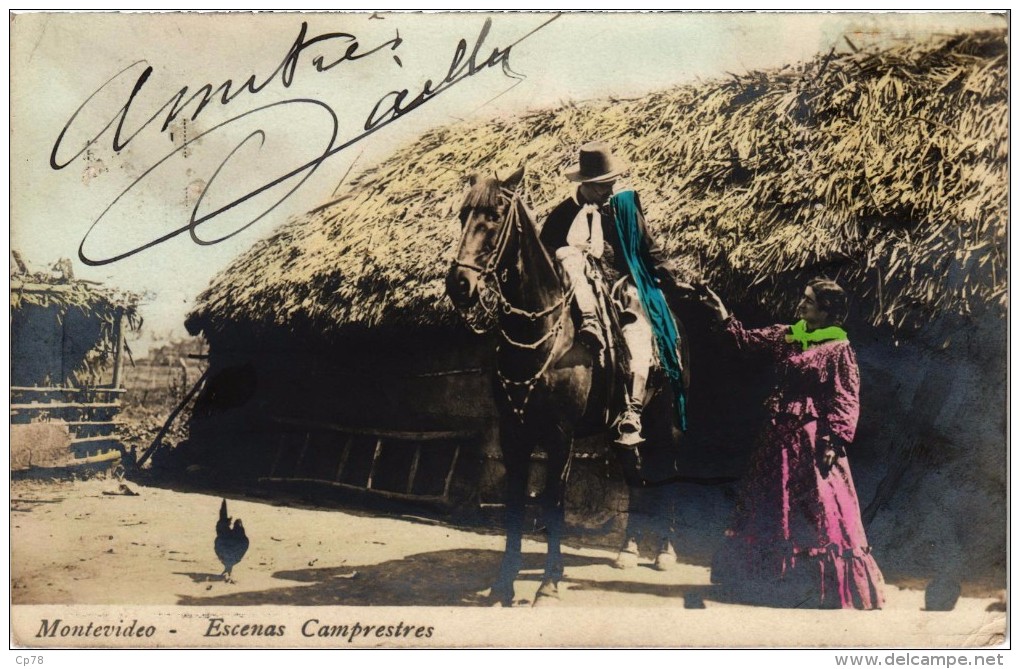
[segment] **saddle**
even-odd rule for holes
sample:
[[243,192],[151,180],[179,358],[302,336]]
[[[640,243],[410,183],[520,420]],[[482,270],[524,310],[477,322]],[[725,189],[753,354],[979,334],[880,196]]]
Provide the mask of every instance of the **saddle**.
[[[591,358],[593,381],[585,418],[582,422],[586,425],[591,425],[593,432],[607,428],[624,409],[627,401],[626,381],[630,374],[630,353],[623,339],[620,304],[613,296],[613,291],[608,288],[599,269],[592,260],[588,257],[586,274],[596,297],[597,306],[596,313],[606,345],[601,354]],[[587,363],[590,355],[584,347],[575,342],[575,346],[557,362],[556,367],[561,368]],[[582,316],[576,304],[571,304],[570,314],[576,331],[580,329]],[[561,272],[565,286],[569,289],[569,278]]]

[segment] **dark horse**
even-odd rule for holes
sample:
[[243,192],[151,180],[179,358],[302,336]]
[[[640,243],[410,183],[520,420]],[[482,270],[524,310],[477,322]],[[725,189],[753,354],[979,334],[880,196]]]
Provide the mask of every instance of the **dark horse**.
[[[456,258],[447,278],[447,293],[472,328],[481,333],[494,324],[483,321],[494,317],[499,336],[496,359],[496,402],[500,416],[500,439],[506,473],[506,549],[491,596],[493,601],[512,606],[515,580],[522,566],[521,547],[530,462],[533,451],[540,446],[547,455],[547,480],[541,502],[548,544],[543,578],[535,598],[535,605],[558,599],[558,584],[564,573],[560,544],[564,526],[564,495],[574,437],[585,415],[593,385],[593,360],[589,351],[574,341],[575,327],[571,314],[573,292],[564,282],[540,241],[534,219],[516,191],[523,176],[523,168],[502,182],[496,178],[472,179],[472,186],[461,210],[462,233]],[[628,483],[634,488],[637,482],[628,475]]]

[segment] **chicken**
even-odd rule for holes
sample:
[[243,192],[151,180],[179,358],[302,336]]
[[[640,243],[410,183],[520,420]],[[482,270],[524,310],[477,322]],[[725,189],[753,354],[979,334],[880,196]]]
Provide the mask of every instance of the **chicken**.
[[225,582],[232,583],[231,574],[233,567],[239,563],[245,554],[249,546],[249,540],[246,535],[241,519],[235,519],[231,528],[231,519],[228,515],[226,499],[221,504],[218,521],[216,525],[216,538],[214,544],[215,553],[225,568],[223,574]]

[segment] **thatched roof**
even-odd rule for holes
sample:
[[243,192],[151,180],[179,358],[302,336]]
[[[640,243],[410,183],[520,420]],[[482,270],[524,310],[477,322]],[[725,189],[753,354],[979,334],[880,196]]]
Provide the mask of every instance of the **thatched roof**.
[[137,296],[130,293],[106,289],[92,281],[68,280],[58,280],[42,275],[34,276],[15,276],[10,278],[11,311],[16,312],[28,305],[32,305],[64,311],[74,309],[112,323],[118,313],[127,315],[131,327],[136,329],[140,323],[137,314]]
[[[38,331],[21,329],[26,324],[34,321],[42,315],[55,328],[70,328],[71,332],[57,339],[61,349],[59,367],[73,369],[78,381],[95,383],[113,356],[118,336],[116,327],[118,318],[123,318],[123,325],[130,330],[139,330],[143,322],[138,312],[139,295],[131,292],[113,289],[92,281],[75,279],[69,261],[63,259],[49,271],[32,271],[15,251],[11,251],[10,306],[12,337],[18,341],[20,355],[40,356],[32,348],[37,345],[46,346],[52,343],[48,338],[37,342]],[[15,360],[15,365],[30,369],[40,361]]]
[[12,249],[10,267],[10,306],[12,315],[30,305],[54,309],[61,314],[73,309],[84,315],[109,323],[111,328],[118,314],[124,314],[128,327],[138,329],[142,323],[137,311],[139,296],[132,292],[113,289],[94,281],[75,279],[70,261],[62,259],[48,271],[35,271],[26,264],[17,251]]
[[526,193],[540,217],[570,191],[562,173],[584,141],[606,139],[631,166],[626,182],[640,190],[654,234],[668,253],[689,272],[700,273],[729,300],[760,303],[777,315],[791,311],[792,285],[821,272],[837,277],[856,296],[860,319],[904,333],[938,315],[965,315],[989,309],[1001,314],[1006,307],[1007,247],[1008,56],[1005,32],[984,32],[865,52],[823,55],[808,63],[675,88],[636,99],[570,104],[511,118],[435,129],[349,183],[338,202],[289,222],[257,244],[211,282],[188,321],[192,332],[304,326],[329,335],[353,328],[411,325],[447,326],[459,322],[444,295],[443,280],[460,230],[456,215],[464,193],[462,177],[471,170],[505,170],[527,162]]

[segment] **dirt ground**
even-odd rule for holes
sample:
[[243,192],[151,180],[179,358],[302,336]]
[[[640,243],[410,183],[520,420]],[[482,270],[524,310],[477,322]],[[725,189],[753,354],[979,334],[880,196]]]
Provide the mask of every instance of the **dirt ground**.
[[[235,583],[224,583],[213,546],[220,497],[127,483],[136,496],[122,495],[115,479],[70,482],[15,481],[11,486],[11,566],[12,602],[15,606],[60,604],[221,607],[260,605],[293,606],[477,606],[497,569],[502,549],[502,537],[457,529],[424,519],[373,516],[330,509],[300,508],[247,499],[228,499],[230,516],[242,518],[251,542],[250,550],[234,571]],[[566,548],[566,577],[561,587],[562,607],[667,607],[744,612],[767,620],[778,612],[713,600],[708,567],[681,563],[668,573],[651,570],[649,559],[629,571],[612,568],[613,551],[575,546]],[[954,625],[947,616],[961,616],[960,625],[994,631],[983,643],[996,636],[1002,603],[997,597],[963,597],[952,614],[924,612],[924,591],[888,585],[886,611],[852,612],[880,625],[878,617],[901,624]],[[540,578],[544,547],[540,541],[525,540],[525,568],[516,587],[521,606],[530,603]]]

